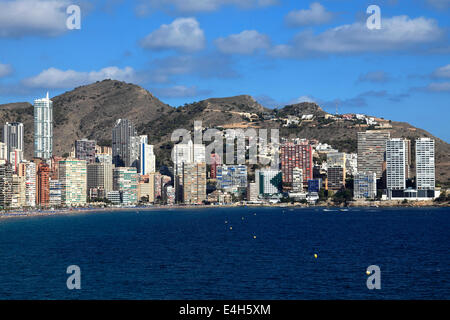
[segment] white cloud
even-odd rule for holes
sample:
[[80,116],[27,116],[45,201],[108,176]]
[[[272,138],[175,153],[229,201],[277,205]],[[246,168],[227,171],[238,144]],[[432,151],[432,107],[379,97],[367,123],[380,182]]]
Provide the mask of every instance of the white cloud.
[[450,64],[439,68],[432,73],[432,77],[437,78],[450,78]]
[[315,34],[310,31],[301,32],[295,36],[291,43],[279,45],[272,48],[271,53],[273,56],[284,57],[302,57],[314,55],[363,53],[370,52],[399,51],[409,49],[420,48],[423,46],[435,44],[442,39],[444,32],[440,29],[435,20],[422,17],[412,19],[407,16],[398,16],[390,18],[384,18],[382,21],[382,29],[378,30],[369,30],[364,22],[357,22],[350,25],[345,25],[329,29],[319,34]]
[[219,38],[214,41],[217,47],[222,53],[231,54],[235,53],[240,54],[252,54],[256,51],[261,49],[270,48],[270,40],[268,36],[260,33],[254,30],[245,30],[238,34],[234,34],[224,38]]
[[67,7],[71,4],[69,0],[2,0],[0,3],[0,37],[19,37],[32,35],[33,36],[55,36],[67,31],[66,22],[67,17],[66,12]]
[[286,23],[291,26],[299,26],[314,25],[318,25],[326,23],[332,20],[334,15],[330,12],[325,9],[319,2],[315,2],[310,4],[310,9],[304,10],[298,10],[289,12],[285,19]]
[[136,13],[139,15],[145,15],[152,11],[161,9],[167,11],[174,11],[180,13],[212,12],[219,10],[222,6],[233,5],[242,8],[266,7],[278,4],[278,0],[141,0],[136,9]]
[[33,77],[27,78],[22,81],[23,85],[30,88],[41,88],[54,89],[73,88],[82,85],[88,84],[106,79],[119,80],[121,81],[132,82],[136,81],[137,75],[133,68],[129,67],[122,69],[115,66],[111,66],[102,69],[98,71],[82,72],[71,70],[62,70],[54,68],[50,68]]
[[146,36],[141,42],[142,47],[154,50],[158,50],[173,49],[186,52],[191,52],[203,49],[205,45],[205,38],[204,33],[198,22],[195,18],[178,18],[168,25],[164,24],[158,29]]
[[5,64],[1,64],[0,62],[0,78],[8,76],[12,74],[13,72],[13,67],[12,69],[11,65]]

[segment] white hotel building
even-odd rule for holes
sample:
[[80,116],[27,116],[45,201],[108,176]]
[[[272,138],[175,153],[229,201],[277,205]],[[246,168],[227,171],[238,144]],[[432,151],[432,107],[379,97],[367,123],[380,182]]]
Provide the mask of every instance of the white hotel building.
[[405,141],[401,139],[396,138],[394,139],[390,139],[386,141],[386,172],[388,194],[392,190],[402,190],[406,189],[406,146]]
[[49,159],[52,157],[53,143],[53,102],[49,98],[48,91],[46,98],[38,99],[34,100],[34,157],[45,159]]
[[416,140],[416,186],[417,190],[435,190],[435,141],[429,138],[421,138]]

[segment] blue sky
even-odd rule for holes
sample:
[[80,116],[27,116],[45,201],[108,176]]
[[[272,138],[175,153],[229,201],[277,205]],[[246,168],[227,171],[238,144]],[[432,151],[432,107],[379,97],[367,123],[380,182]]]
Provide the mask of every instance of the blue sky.
[[[0,8],[0,103],[27,101],[43,96],[48,89],[52,97],[81,85],[109,78],[135,83],[147,89],[163,101],[174,106],[207,98],[249,94],[266,106],[275,107],[294,102],[315,101],[329,112],[334,112],[337,103],[340,112],[364,113],[404,122],[423,128],[450,143],[450,133],[448,129],[450,100],[450,0],[382,0],[378,1],[344,0],[303,1],[268,0],[42,0],[1,0]],[[68,30],[66,26],[66,8],[73,4],[81,7],[81,30]],[[381,30],[369,30],[366,25],[367,9],[373,3],[381,8]]]

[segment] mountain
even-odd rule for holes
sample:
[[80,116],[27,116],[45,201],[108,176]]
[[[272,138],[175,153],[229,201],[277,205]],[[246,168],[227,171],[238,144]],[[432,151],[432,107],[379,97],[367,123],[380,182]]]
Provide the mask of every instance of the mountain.
[[281,117],[286,117],[290,115],[293,116],[298,116],[307,115],[311,114],[317,117],[324,116],[326,113],[322,108],[315,103],[307,102],[303,102],[301,103],[290,105],[288,105],[284,107],[277,112],[277,115]]
[[[213,98],[181,106],[176,108],[163,103],[146,90],[136,85],[112,80],[106,80],[79,87],[73,90],[52,98],[54,111],[54,154],[62,155],[71,151],[74,140],[84,138],[95,139],[101,145],[111,145],[111,131],[117,119],[128,118],[135,124],[139,134],[148,134],[150,143],[155,144],[155,151],[159,164],[170,164],[170,151],[173,144],[170,140],[170,135],[175,129],[182,128],[192,130],[194,120],[202,120],[203,127],[244,128],[280,128],[280,137],[301,137],[325,142],[342,151],[355,152],[357,132],[374,128],[360,122],[326,119],[327,113],[315,103],[301,103],[286,106],[277,110],[266,109],[249,95],[220,98]],[[450,184],[450,145],[444,141],[419,128],[415,128],[407,123],[380,119],[375,120],[391,133],[391,137],[402,137],[414,140],[419,137],[430,137],[436,140],[436,178],[442,183]],[[11,103],[0,105],[0,123],[19,121],[24,123],[25,158],[31,158],[33,147],[33,106],[29,103]],[[310,121],[302,121],[300,125],[284,127],[279,119],[289,116],[300,116],[313,113],[314,119]]]

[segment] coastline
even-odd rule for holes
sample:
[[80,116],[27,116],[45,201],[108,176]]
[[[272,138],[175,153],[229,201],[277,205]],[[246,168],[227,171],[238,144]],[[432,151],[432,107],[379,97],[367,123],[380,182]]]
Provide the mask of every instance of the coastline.
[[293,204],[289,203],[267,204],[238,204],[216,205],[175,205],[170,206],[166,205],[149,206],[143,207],[98,207],[76,208],[67,208],[51,210],[35,210],[21,211],[13,210],[0,213],[0,219],[15,218],[38,217],[66,215],[72,215],[85,214],[93,212],[98,213],[104,212],[127,211],[133,211],[137,212],[141,211],[164,210],[197,209],[228,208],[250,207],[289,208],[333,208],[337,209],[348,208],[424,208],[434,207],[436,208],[445,207],[450,207],[450,203],[438,203],[427,201],[403,204],[396,201],[390,201],[358,202],[354,201],[345,206],[344,204],[338,205],[331,203],[322,203],[318,205],[309,205],[297,203]]

